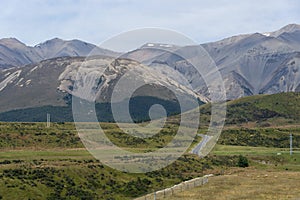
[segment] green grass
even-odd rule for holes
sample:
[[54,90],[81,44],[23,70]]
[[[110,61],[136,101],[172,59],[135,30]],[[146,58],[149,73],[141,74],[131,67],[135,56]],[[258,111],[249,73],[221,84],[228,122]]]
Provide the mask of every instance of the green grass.
[[[227,102],[227,108],[226,125],[235,126],[242,126],[245,124],[252,122],[254,126],[258,127],[279,126],[297,124],[299,124],[300,120],[300,93],[291,92],[289,93],[282,93],[270,95],[260,95],[245,97]],[[201,106],[200,105],[201,119],[201,124],[208,124],[209,122],[211,111],[211,104],[206,104]]]
[[247,97],[232,101],[228,102],[227,119],[227,124],[234,124],[245,123],[250,121],[255,122],[259,125],[265,126],[276,125],[281,125],[275,122],[279,122],[282,124],[289,124],[296,123],[300,121],[300,93],[282,93],[271,95],[260,95]]
[[294,150],[292,155],[290,155],[289,148],[276,148],[260,147],[240,146],[219,145],[216,145],[211,154],[216,155],[241,155],[253,158],[260,157],[258,158],[268,157],[272,156],[275,159],[273,160],[284,159],[286,163],[297,164],[299,164],[299,168],[300,166],[300,150],[299,148],[295,149]]
[[285,148],[289,148],[290,134],[293,134],[293,145],[296,149],[300,147],[300,127],[295,125],[291,126],[275,127],[253,127],[249,128],[245,127],[226,127],[222,132],[222,134],[218,142],[219,144],[228,145],[248,146],[265,147]]
[[221,156],[236,155],[242,155],[248,158],[251,162],[251,166],[255,166],[259,169],[270,169],[280,171],[288,170],[293,171],[300,171],[300,149],[295,149],[291,156],[288,148],[275,148],[259,147],[239,146],[217,145],[212,152],[213,155]]
[[213,151],[212,150],[212,154],[217,155],[260,155],[277,155],[277,153],[282,153],[284,154],[289,153],[287,148],[277,148],[259,147],[242,146],[238,146],[220,145],[216,145]]
[[64,149],[34,150],[29,149],[19,150],[2,151],[0,152],[0,156],[1,160],[7,159],[8,160],[19,159],[31,161],[29,160],[39,160],[44,159],[51,160],[72,159],[93,159],[92,155],[85,149],[84,148],[82,149],[67,149],[69,150]]

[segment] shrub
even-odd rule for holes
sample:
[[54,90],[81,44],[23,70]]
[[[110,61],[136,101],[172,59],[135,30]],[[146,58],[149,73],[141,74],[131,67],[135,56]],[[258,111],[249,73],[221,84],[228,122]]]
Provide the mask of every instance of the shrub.
[[238,161],[238,167],[244,167],[244,168],[249,166],[249,162],[247,158],[241,155],[240,154]]

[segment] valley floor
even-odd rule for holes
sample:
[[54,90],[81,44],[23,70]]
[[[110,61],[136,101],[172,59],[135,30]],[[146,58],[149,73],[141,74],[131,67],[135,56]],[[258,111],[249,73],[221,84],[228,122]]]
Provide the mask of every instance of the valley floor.
[[[45,199],[49,200],[68,199],[103,199],[116,200],[133,199],[177,184],[181,182],[208,174],[216,175],[209,178],[209,182],[203,186],[188,190],[167,198],[172,200],[179,199],[287,199],[300,199],[300,175],[299,126],[293,127],[240,128],[236,127],[228,128],[224,130],[218,144],[207,157],[200,159],[197,155],[186,153],[175,162],[165,168],[154,172],[143,174],[132,174],[118,171],[108,167],[92,157],[82,144],[72,123],[54,123],[47,129],[44,123],[0,123],[0,199]],[[163,130],[157,138],[151,138],[142,143],[138,143],[134,138],[126,137],[117,129],[115,124],[105,123],[100,125],[107,131],[107,135],[117,144],[129,149],[143,151],[147,148],[154,149],[159,147],[169,140],[172,136],[175,125],[171,125]],[[295,152],[291,157],[288,148],[289,135],[293,131]],[[248,159],[250,167],[244,169],[240,165],[240,158]],[[202,137],[198,136],[194,142],[194,146],[201,142]]]

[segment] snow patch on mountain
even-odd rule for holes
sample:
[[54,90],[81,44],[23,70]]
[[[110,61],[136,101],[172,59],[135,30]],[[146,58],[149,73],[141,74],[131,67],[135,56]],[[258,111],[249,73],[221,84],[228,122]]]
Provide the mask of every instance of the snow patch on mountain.
[[267,32],[265,33],[263,33],[263,35],[268,37],[272,34],[268,32]]

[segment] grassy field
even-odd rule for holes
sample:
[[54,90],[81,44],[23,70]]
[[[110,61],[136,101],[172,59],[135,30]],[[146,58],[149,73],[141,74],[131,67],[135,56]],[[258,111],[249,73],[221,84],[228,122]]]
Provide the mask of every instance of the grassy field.
[[[152,173],[142,174],[132,174],[124,173],[114,170],[103,165],[92,157],[84,148],[62,148],[40,149],[25,148],[24,150],[4,149],[0,154],[0,194],[3,199],[131,199],[165,187],[171,186],[185,180],[211,173],[218,175],[210,179],[209,184],[183,193],[171,198],[178,199],[221,199],[216,195],[229,199],[243,199],[245,194],[240,192],[239,188],[243,187],[248,192],[247,195],[254,195],[252,199],[257,199],[272,198],[272,188],[278,189],[280,181],[272,180],[276,176],[282,178],[282,182],[288,180],[287,184],[292,184],[296,186],[299,175],[300,167],[300,155],[297,151],[290,160],[287,149],[258,147],[217,145],[209,157],[200,160],[197,156],[187,154],[171,165],[164,169]],[[251,168],[236,168],[239,155],[245,155],[249,160]],[[281,199],[285,199],[291,193],[285,193],[286,191],[280,190],[281,194],[283,195]],[[290,174],[287,178],[283,174]],[[266,195],[262,196],[262,189]],[[264,184],[267,188],[261,189]],[[277,155],[278,151],[283,154]],[[217,196],[212,196],[208,194],[214,194]],[[259,188],[254,187],[260,184]],[[269,182],[276,185],[270,185]]]
[[172,200],[209,199],[216,199],[220,200],[231,199],[247,199],[252,200],[263,199],[300,199],[300,151],[297,149],[291,157],[287,148],[276,148],[240,146],[216,145],[212,153],[213,156],[238,155],[246,156],[250,162],[250,167],[246,168],[224,167],[219,177],[220,171],[215,171],[213,170],[210,172],[218,175],[210,178],[209,177],[209,182],[205,185],[184,191],[167,198]]
[[[238,160],[238,156],[227,156],[209,157],[205,159],[201,159],[194,155],[186,154],[169,166],[161,170],[144,174],[133,174],[120,172],[103,165],[101,162],[93,158],[83,146],[78,136],[72,123],[52,123],[50,128],[46,128],[45,123],[0,123],[0,198],[5,199],[112,199],[131,199],[148,193],[154,190],[158,190],[204,174],[205,170],[216,169],[220,167],[213,163],[223,163],[229,167],[237,165]],[[164,129],[161,137],[147,139],[145,144],[135,144],[131,145],[132,140],[124,135],[115,133],[118,131],[115,124],[103,123],[102,125],[115,143],[121,143],[126,148],[140,148],[143,152],[147,148],[153,149],[162,144],[173,134],[173,126],[176,131],[176,126],[174,125]],[[147,143],[151,144],[148,148]]]
[[209,200],[213,199],[224,200],[230,199],[235,200],[245,199],[250,200],[263,200],[267,199],[271,200],[278,199],[282,200],[287,199],[300,199],[300,183],[299,179],[300,175],[300,172],[280,171],[262,170],[260,169],[251,168],[247,169],[232,169],[233,172],[225,175],[212,177],[209,180],[208,184],[189,190],[185,191],[181,193],[167,198],[173,200],[188,200],[205,199]]
[[[235,155],[254,156],[258,155],[271,156],[275,156],[279,157],[281,156],[285,157],[289,157],[289,148],[280,148],[260,147],[243,146],[229,145],[222,145],[218,144],[220,145],[216,145],[212,153],[214,155]],[[293,158],[297,158],[300,156],[299,153],[298,149],[293,149],[298,151],[294,152]]]

